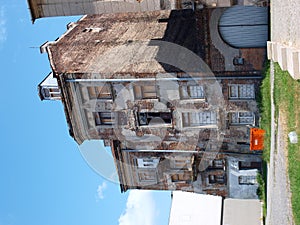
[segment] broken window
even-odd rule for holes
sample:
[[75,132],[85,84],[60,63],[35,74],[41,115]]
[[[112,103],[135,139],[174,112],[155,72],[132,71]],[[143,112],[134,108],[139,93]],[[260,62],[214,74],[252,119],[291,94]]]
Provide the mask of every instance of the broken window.
[[98,86],[91,86],[87,87],[90,100],[91,99],[112,99],[112,97],[111,88],[109,84],[104,84],[106,85]]
[[135,99],[153,99],[157,98],[156,86],[154,85],[146,85],[144,86],[140,85],[136,85],[132,88],[134,89],[134,93]]
[[239,184],[244,185],[252,185],[257,184],[257,180],[255,175],[241,175],[243,176],[239,176]]
[[231,84],[233,85],[229,85],[229,99],[254,99],[255,97],[254,84]]
[[245,170],[254,169],[258,169],[260,170],[262,166],[262,163],[260,162],[243,161],[239,161],[239,170]]
[[156,168],[159,162],[159,158],[138,158],[137,161],[138,168]]
[[95,121],[96,126],[101,125],[113,125],[115,120],[115,117],[113,113],[109,112],[96,112],[94,113]]
[[153,170],[149,170],[151,171],[138,171],[138,178],[139,182],[157,183],[157,176],[155,171]]
[[216,112],[210,111],[203,111],[201,112],[186,112],[182,113],[182,119],[184,128],[185,127],[192,127],[210,125],[215,125],[217,122],[217,116]]
[[230,113],[230,124],[241,124],[248,125],[246,124],[250,125],[254,124],[254,113],[252,112],[232,112],[234,113]]
[[204,87],[200,85],[192,85],[190,86],[180,86],[180,94],[182,99],[204,99]]
[[138,114],[139,120],[139,125],[143,126],[144,125],[149,125],[166,124],[171,124],[172,118],[172,114],[169,112],[141,112]]

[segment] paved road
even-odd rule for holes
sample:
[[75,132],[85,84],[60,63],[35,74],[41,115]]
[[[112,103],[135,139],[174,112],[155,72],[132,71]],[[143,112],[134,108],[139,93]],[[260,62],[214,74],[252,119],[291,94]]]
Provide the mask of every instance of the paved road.
[[[266,225],[294,225],[292,213],[291,200],[291,196],[288,176],[287,169],[287,133],[285,129],[286,126],[285,121],[286,121],[282,114],[279,115],[278,124],[277,128],[275,127],[274,114],[275,109],[274,108],[273,94],[274,86],[274,66],[272,61],[271,64],[271,83],[272,115],[271,140],[271,148],[270,163],[268,167],[268,181],[267,185],[268,187],[267,194],[268,198],[267,207],[268,211],[267,212]],[[277,129],[277,134],[275,138],[275,129]]]
[[[287,171],[287,145],[286,141],[287,132],[284,130],[285,126],[285,119],[283,114],[280,114],[277,128],[275,127],[274,114],[273,89],[274,85],[274,71],[273,62],[271,64],[272,114],[273,122],[272,120],[271,143],[271,151],[270,162],[268,170],[268,191],[267,189],[268,200],[267,204],[268,210],[267,214],[266,225],[294,225],[292,214],[290,189]],[[271,41],[275,42],[279,42],[286,45],[300,49],[300,31],[299,27],[300,21],[300,0],[271,0]],[[277,137],[275,137],[275,129],[277,129]]]
[[289,45],[300,49],[300,31],[299,27],[300,15],[300,0],[271,0],[271,41],[279,42],[283,44]]

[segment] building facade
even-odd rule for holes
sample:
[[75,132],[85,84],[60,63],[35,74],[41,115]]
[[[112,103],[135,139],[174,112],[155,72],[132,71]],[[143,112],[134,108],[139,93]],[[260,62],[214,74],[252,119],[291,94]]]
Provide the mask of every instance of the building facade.
[[[92,15],[84,17],[76,23],[70,24],[67,32],[55,42],[46,42],[40,50],[48,53],[52,72],[45,81],[55,79],[61,96],[71,134],[79,145],[86,140],[101,139],[110,144],[119,176],[122,192],[131,189],[181,190],[240,198],[256,198],[257,181],[255,176],[261,168],[260,154],[249,152],[249,127],[258,125],[259,112],[256,101],[258,95],[265,54],[265,46],[243,47],[233,47],[224,41],[219,30],[219,23],[227,10],[223,8],[217,9],[162,11],[138,13]],[[54,89],[42,81],[39,87],[41,99],[54,99]],[[257,15],[263,14],[265,8],[259,8]]]

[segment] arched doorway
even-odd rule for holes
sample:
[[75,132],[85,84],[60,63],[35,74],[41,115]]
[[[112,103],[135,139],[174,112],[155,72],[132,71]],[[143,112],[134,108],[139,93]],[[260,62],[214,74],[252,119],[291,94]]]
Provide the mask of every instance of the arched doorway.
[[246,48],[261,47],[265,47],[268,39],[268,25],[269,27],[268,18],[268,7],[244,6],[235,6],[226,10],[221,17],[219,21],[219,31],[222,39],[230,45],[237,48]]

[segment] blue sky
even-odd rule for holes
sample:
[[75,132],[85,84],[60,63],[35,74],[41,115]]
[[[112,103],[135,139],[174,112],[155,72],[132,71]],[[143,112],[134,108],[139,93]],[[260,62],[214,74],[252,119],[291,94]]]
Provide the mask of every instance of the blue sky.
[[67,23],[75,21],[80,17],[50,18],[39,19],[32,25],[26,0],[0,0],[0,54],[2,86],[0,90],[1,114],[1,138],[2,142],[0,162],[0,225],[103,225],[167,225],[170,205],[170,192],[143,192],[133,191],[121,194],[118,184],[114,184],[100,176],[91,169],[81,155],[78,147],[73,139],[69,136],[61,102],[40,102],[37,93],[37,86],[50,71],[47,55],[39,53],[39,46],[46,41],[54,40],[65,32]]

